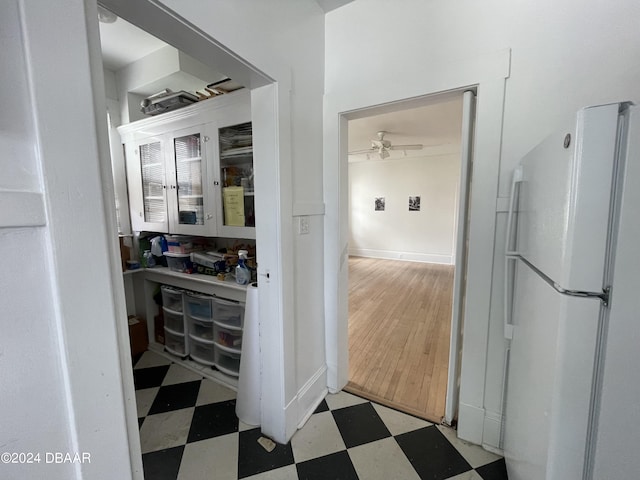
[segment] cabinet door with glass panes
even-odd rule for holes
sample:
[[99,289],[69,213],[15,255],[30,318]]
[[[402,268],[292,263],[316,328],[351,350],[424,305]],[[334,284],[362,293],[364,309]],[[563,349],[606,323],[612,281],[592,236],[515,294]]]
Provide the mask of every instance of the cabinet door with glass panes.
[[170,146],[168,153],[167,174],[168,193],[167,197],[169,221],[169,229],[170,233],[201,235],[215,235],[217,225],[214,192],[213,172],[208,171],[212,166],[213,151],[206,124],[177,131],[168,134],[168,142]]
[[168,230],[166,166],[166,139],[162,136],[153,136],[125,144],[127,177],[129,186],[129,197],[132,229],[136,231],[157,231],[162,232]]
[[225,236],[235,238],[255,238],[255,212],[252,123],[250,121],[250,109],[243,105],[225,113],[227,114],[217,122],[218,153],[220,176],[220,182],[218,231],[220,236]]
[[126,144],[127,174],[129,189],[131,217],[133,230],[209,236],[215,236],[217,232],[217,220],[215,188],[215,182],[207,179],[215,173],[213,166],[214,150],[206,124],[140,139]]

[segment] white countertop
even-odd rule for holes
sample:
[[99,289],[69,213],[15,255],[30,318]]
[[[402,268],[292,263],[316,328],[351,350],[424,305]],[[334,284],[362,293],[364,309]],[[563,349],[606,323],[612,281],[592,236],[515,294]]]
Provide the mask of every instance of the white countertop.
[[216,276],[207,275],[195,273],[191,274],[173,271],[166,267],[157,266],[159,267],[148,268],[136,270],[132,270],[131,272],[142,271],[149,274],[154,274],[196,282],[211,285],[216,285],[235,290],[246,292],[247,288],[247,285],[239,285],[231,275],[227,274],[224,281],[219,280]]

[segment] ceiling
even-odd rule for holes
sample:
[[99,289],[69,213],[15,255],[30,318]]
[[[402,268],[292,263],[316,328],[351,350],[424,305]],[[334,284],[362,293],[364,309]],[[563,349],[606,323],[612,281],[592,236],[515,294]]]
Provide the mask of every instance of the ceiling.
[[[431,101],[429,105],[411,108],[352,120],[348,122],[348,151],[362,150],[370,148],[372,139],[377,139],[376,135],[377,131],[386,131],[385,140],[389,140],[393,145],[408,144],[424,144],[424,150],[409,151],[392,151],[390,159],[400,156],[418,156],[438,152],[459,151],[461,139],[462,111],[462,92],[458,95],[448,95],[441,100],[435,99]],[[360,157],[364,155],[354,155],[350,157]]]
[[[394,144],[422,144],[426,147],[421,151],[406,152],[412,156],[426,153],[429,147],[437,148],[445,146],[452,148],[459,148],[460,138],[460,128],[462,121],[462,95],[454,96],[444,96],[442,101],[430,101],[430,105],[411,108],[391,113],[386,113],[349,121],[349,151],[368,149],[371,145],[371,140],[376,138],[376,131],[386,131],[385,139]],[[119,18],[115,23],[99,23],[104,67],[116,72],[125,66],[166,46],[166,43]],[[325,12],[341,7],[353,0],[316,0]],[[392,152],[392,155],[401,155],[405,152]]]
[[99,23],[102,50],[103,64],[105,68],[114,72],[119,70],[125,66],[138,60],[161,48],[168,46],[165,42],[151,35],[120,18],[113,23]]
[[[104,65],[108,70],[116,71],[133,62],[167,45],[166,43],[136,27],[119,17],[114,23],[99,23]],[[352,2],[354,0],[315,0],[325,13]]]

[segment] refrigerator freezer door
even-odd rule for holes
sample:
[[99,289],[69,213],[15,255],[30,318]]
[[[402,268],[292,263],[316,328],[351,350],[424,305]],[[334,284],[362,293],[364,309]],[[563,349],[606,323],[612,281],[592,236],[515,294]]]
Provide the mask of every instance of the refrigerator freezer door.
[[633,107],[630,116],[629,139],[625,177],[623,188],[613,284],[611,309],[605,354],[599,422],[592,479],[626,479],[637,478],[640,471],[640,456],[637,449],[640,444],[640,383],[637,379],[640,362],[640,258],[638,251],[640,238],[640,161],[640,107]]
[[570,129],[551,136],[528,154],[522,161],[522,180],[518,204],[517,229],[517,252],[564,289],[599,293],[602,289],[613,172],[617,144],[619,104],[585,108],[579,112],[577,124]]
[[525,264],[518,260],[516,267],[513,319],[514,328],[509,355],[505,417],[504,448],[508,472],[510,480],[561,480],[582,478],[591,396],[596,339],[600,312],[600,302],[596,299],[575,298],[560,294]]

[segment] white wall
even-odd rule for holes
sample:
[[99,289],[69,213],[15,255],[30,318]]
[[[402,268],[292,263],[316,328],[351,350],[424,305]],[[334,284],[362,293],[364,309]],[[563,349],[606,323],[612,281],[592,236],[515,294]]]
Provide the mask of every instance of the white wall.
[[[17,2],[9,1],[0,4],[0,42],[3,46],[0,53],[0,101],[3,106],[0,121],[0,194],[2,204],[0,218],[0,240],[4,253],[0,278],[0,295],[2,306],[3,332],[0,336],[0,375],[3,392],[0,402],[0,442],[3,452],[41,452],[57,450],[71,450],[73,446],[73,427],[69,419],[64,370],[63,345],[60,333],[60,316],[55,307],[55,293],[51,280],[53,265],[50,260],[49,237],[44,222],[43,185],[37,153],[26,62]],[[45,477],[54,478],[75,478],[71,465],[47,465],[43,463],[34,465],[6,464],[0,466],[0,476],[10,479]],[[40,204],[40,226],[18,227],[18,223],[7,217],[7,210],[25,211],[22,199],[24,192],[31,193]],[[20,213],[18,220],[28,220]]]
[[[126,324],[126,316],[115,311],[114,291],[109,272],[107,210],[103,203],[93,100],[104,95],[92,89],[83,1],[67,0],[56,4],[10,1],[0,4],[0,34],[2,38],[1,71],[3,108],[0,117],[0,168],[2,172],[0,236],[5,254],[0,281],[2,301],[3,334],[0,339],[0,374],[3,384],[0,443],[4,452],[32,452],[41,454],[41,463],[0,465],[0,477],[9,479],[28,478],[73,479],[131,478],[133,469],[141,470],[141,459],[131,462],[130,451],[137,453],[127,442],[123,385],[117,348],[118,318]],[[92,463],[58,465],[47,463],[46,452],[90,453]],[[51,91],[74,93],[51,96]],[[10,211],[23,214],[11,219]]]
[[[202,0],[162,0],[163,4],[194,24],[237,55],[289,89],[278,93],[279,109],[277,125],[279,156],[282,168],[278,173],[279,179],[268,187],[280,190],[280,205],[284,214],[284,232],[278,240],[285,269],[280,278],[271,281],[282,281],[284,296],[282,301],[283,329],[281,333],[282,351],[274,344],[273,356],[284,359],[285,379],[282,395],[283,405],[270,405],[269,408],[285,409],[287,418],[286,437],[292,435],[298,423],[310,410],[326,388],[324,340],[322,245],[323,237],[322,136],[322,99],[324,76],[324,13],[314,1],[283,0],[275,2],[217,2],[214,15],[202,15],[203,11],[210,11],[210,3]],[[310,234],[297,235],[298,216],[309,216]],[[264,325],[271,331],[275,325]]]
[[[460,156],[455,154],[442,156],[428,156],[354,162],[349,164],[349,221],[350,227],[349,254],[375,258],[398,259],[434,263],[453,264],[455,209],[460,166]],[[408,196],[421,196],[421,211],[408,211]],[[374,201],[376,197],[385,197],[385,211],[374,211]]]
[[200,62],[171,46],[167,45],[128,65],[115,72],[117,88],[117,95],[121,102],[121,117],[124,124],[149,117],[140,111],[140,101],[147,96],[168,89],[177,92],[183,90],[194,94],[198,90],[203,91],[207,84],[223,79],[225,75],[220,74],[212,68]]
[[104,74],[105,90],[105,95],[107,99],[118,101],[119,97],[116,76],[115,72],[107,69],[102,70]]
[[[568,0],[560,3],[549,0],[537,2],[513,2],[506,0],[491,0],[479,3],[469,0],[440,2],[372,0],[358,0],[326,15],[326,92],[345,94],[357,91],[391,71],[411,76],[412,65],[448,65],[468,62],[506,48],[511,48],[511,70],[506,85],[499,189],[495,196],[504,198],[508,193],[510,171],[520,157],[576,110],[585,105],[640,97],[640,32],[637,28],[640,4],[633,0],[614,2]],[[495,271],[486,271],[486,280],[492,279],[491,310],[488,319],[473,319],[473,312],[467,312],[466,326],[486,322],[489,330],[488,342],[473,347],[484,349],[487,359],[486,388],[475,391],[483,401],[477,407],[489,420],[479,440],[495,447],[497,435],[495,428],[501,413],[502,366],[504,349],[501,327],[502,315],[502,274],[501,241],[504,229],[503,200],[498,200],[496,211]],[[375,52],[385,62],[371,62],[371,52]],[[471,204],[471,214],[485,206]],[[464,343],[478,341],[466,333]],[[483,92],[479,91],[479,107],[482,108]],[[439,79],[438,70],[433,69],[432,76]],[[469,366],[463,357],[463,373]]]

